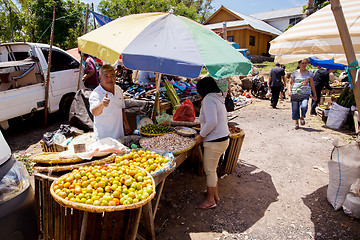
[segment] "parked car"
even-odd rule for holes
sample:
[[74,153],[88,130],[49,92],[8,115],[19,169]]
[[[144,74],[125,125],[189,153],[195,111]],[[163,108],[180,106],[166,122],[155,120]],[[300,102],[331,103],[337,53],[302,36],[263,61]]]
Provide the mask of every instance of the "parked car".
[[[36,111],[44,109],[45,103],[46,77],[48,66],[47,62],[49,53],[49,45],[37,43],[0,43],[0,50],[0,126],[4,129],[9,128],[8,119],[31,114]],[[57,47],[53,47],[52,52],[52,58],[50,72],[48,110],[51,113],[59,110],[62,116],[66,119],[68,116],[71,103],[75,94],[78,89],[79,69],[79,61],[69,54]],[[83,82],[80,80],[80,88],[84,88]]]
[[30,177],[22,162],[14,160],[10,149],[0,130],[0,240],[11,240],[38,239],[38,218],[36,208],[34,192],[30,183]]
[[248,49],[236,49],[239,53],[243,54],[243,56],[247,58],[249,60],[251,60],[251,55]]

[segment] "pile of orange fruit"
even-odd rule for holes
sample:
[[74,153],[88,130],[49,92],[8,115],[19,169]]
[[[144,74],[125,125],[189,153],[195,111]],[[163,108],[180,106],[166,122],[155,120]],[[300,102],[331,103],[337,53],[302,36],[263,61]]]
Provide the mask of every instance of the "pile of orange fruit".
[[131,152],[122,156],[117,156],[114,163],[118,163],[122,166],[138,166],[142,168],[151,173],[157,171],[165,166],[166,163],[170,161],[169,158],[164,157],[160,155],[153,151],[146,150],[132,150]]
[[98,166],[100,165],[80,167],[79,169],[75,169],[70,173],[63,176],[56,180],[53,186],[53,190],[57,195],[66,200],[73,202],[87,204],[97,206],[109,206],[126,205],[139,202],[148,198],[153,191],[153,184],[152,177],[142,169],[127,165],[118,163],[113,163],[113,164]]

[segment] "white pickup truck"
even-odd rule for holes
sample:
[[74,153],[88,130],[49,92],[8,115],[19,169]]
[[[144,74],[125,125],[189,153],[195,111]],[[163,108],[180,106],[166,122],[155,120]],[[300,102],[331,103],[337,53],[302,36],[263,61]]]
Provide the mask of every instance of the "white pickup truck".
[[[49,45],[36,43],[1,43],[0,47],[0,125],[4,130],[9,127],[8,120],[13,118],[30,114],[36,111],[44,109],[45,103],[45,91],[46,87],[45,80],[48,67],[47,63],[49,51]],[[48,111],[51,113],[59,110],[61,114],[67,117],[69,112],[70,106],[76,91],[78,90],[79,68],[79,61],[69,54],[56,47],[52,47],[52,56],[50,72]],[[83,82],[80,80],[80,88],[84,88]]]

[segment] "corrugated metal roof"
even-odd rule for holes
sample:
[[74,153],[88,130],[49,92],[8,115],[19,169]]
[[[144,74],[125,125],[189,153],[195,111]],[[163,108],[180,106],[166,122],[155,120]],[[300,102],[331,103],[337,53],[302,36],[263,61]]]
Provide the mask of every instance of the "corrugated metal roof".
[[[257,30],[278,36],[282,33],[281,31],[267,23],[254,17],[248,15],[242,14],[222,6],[222,8],[224,8],[236,15],[243,20],[228,21],[227,24],[227,28],[234,27],[239,27],[246,26],[248,25]],[[212,30],[222,28],[223,24],[222,21],[221,23],[207,24],[205,24],[206,27]]]
[[[249,25],[248,23],[243,20],[238,20],[234,21],[230,21],[225,24],[227,24],[227,28],[232,27],[237,27]],[[213,30],[214,29],[218,29],[223,27],[223,23],[222,22],[220,23],[209,24],[203,25],[209,29]]]
[[290,17],[299,17],[303,15],[303,7],[301,6],[297,6],[299,7],[295,7],[277,10],[270,11],[258,13],[250,15],[251,16],[261,20],[268,20],[277,18]]

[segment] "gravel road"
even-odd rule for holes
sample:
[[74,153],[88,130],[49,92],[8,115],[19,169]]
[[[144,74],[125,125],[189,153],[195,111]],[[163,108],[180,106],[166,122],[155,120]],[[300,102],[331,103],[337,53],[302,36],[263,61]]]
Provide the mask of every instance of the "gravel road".
[[[289,100],[279,104],[277,109],[270,108],[269,101],[256,99],[254,103],[235,112],[238,117],[233,120],[240,128],[244,129],[246,135],[238,161],[235,173],[224,177],[219,180],[219,189],[221,200],[216,209],[204,211],[193,208],[204,199],[201,191],[205,189],[205,177],[197,176],[195,166],[191,161],[185,161],[166,181],[155,221],[157,239],[192,239],[196,240],[209,239],[360,239],[360,221],[347,216],[342,210],[334,212],[331,206],[326,199],[326,195],[328,180],[328,171],[327,164],[332,148],[332,141],[338,137],[344,144],[354,140],[354,135],[350,132],[340,132],[331,130],[324,127],[324,123],[317,117],[307,118],[306,126],[298,130],[294,130]],[[39,142],[44,132],[56,130],[60,125],[57,114],[52,114],[49,118],[49,127],[45,130],[43,126],[43,117],[41,113],[32,120],[24,122],[18,120],[12,123],[17,126],[3,133],[14,153],[35,152],[41,152]]]

